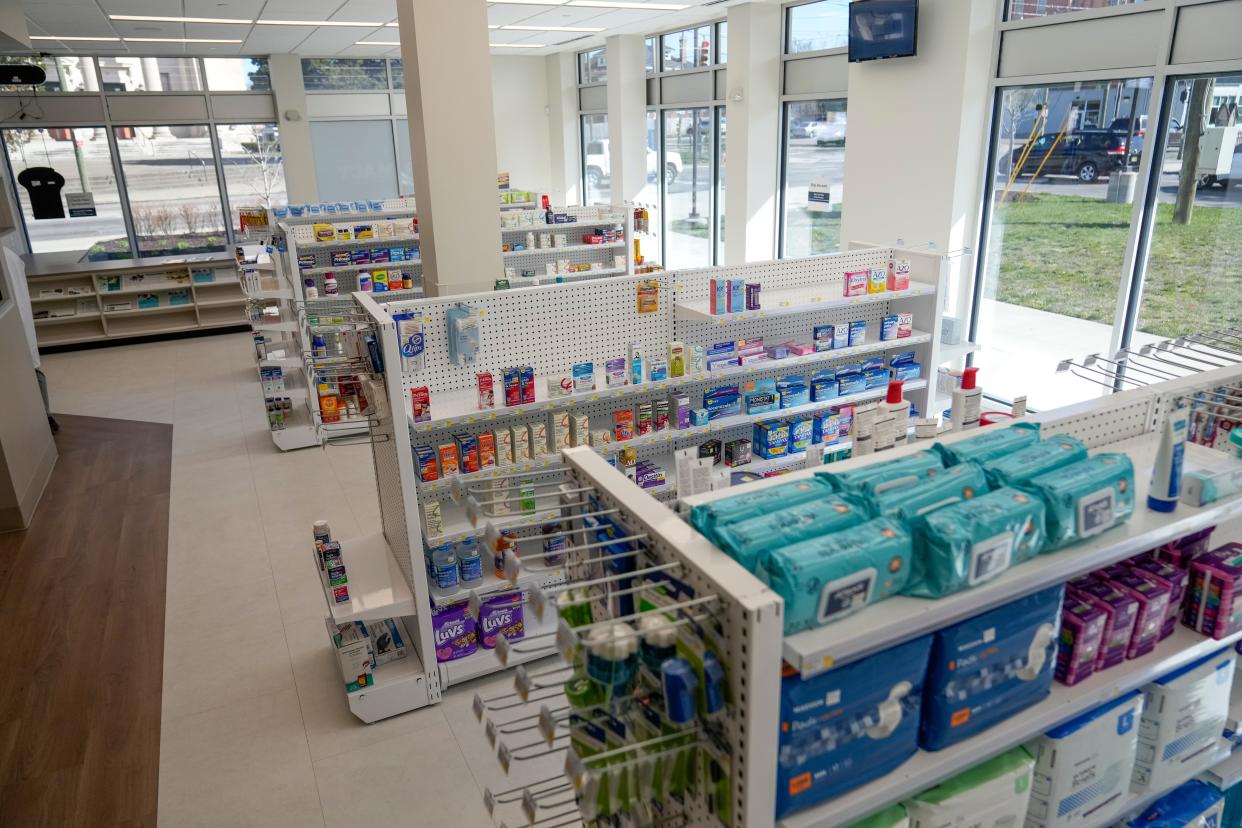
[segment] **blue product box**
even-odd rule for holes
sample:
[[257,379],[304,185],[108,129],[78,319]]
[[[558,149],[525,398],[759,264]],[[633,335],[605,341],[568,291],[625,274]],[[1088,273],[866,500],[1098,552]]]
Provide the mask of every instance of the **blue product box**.
[[690,424],[692,427],[697,426],[706,426],[709,422],[709,416],[706,408],[698,408],[690,410]]
[[[931,636],[925,636],[805,680],[795,673],[781,682],[781,718],[778,754],[776,815],[778,819],[852,790],[892,772],[916,752],[924,676],[931,646]],[[868,729],[888,713],[892,726],[873,734]]]
[[764,459],[770,459],[787,456],[789,449],[790,428],[788,423],[776,421],[764,421],[755,424],[752,433],[752,453]]
[[586,362],[574,364],[571,369],[571,373],[574,393],[593,390],[595,389],[594,371],[594,362]]
[[390,259],[389,249],[384,248],[376,248],[372,254],[372,263],[389,263]]
[[883,355],[874,355],[863,359],[860,364],[863,371],[870,369],[881,368],[885,368],[885,361]]
[[[1223,810],[1226,806],[1227,801],[1220,791],[1213,786],[1198,779],[1193,779],[1176,788],[1156,801],[1132,820],[1118,824],[1127,828],[1190,828],[1222,826],[1233,826],[1238,823],[1223,819]],[[1234,797],[1234,789],[1230,788],[1226,795]]]
[[881,322],[880,337],[881,341],[888,341],[897,339],[898,323],[898,319],[897,315],[890,315],[883,318]]
[[833,343],[832,339],[824,340],[817,339],[813,341],[813,345],[815,352],[825,352],[833,349]]
[[838,373],[839,395],[843,396],[858,393],[867,389],[865,383],[862,373],[854,373],[842,374]]
[[313,204],[307,206],[307,211],[309,215],[313,216],[317,216],[323,213],[322,205]]
[[866,330],[867,326],[865,320],[860,320],[849,323],[848,341],[848,345],[852,347],[865,344],[866,338]]
[[813,421],[811,417],[793,417],[787,421],[790,427],[790,453],[805,452],[813,440]]
[[777,410],[780,406],[780,395],[774,392],[764,391],[757,391],[747,394],[745,398],[747,414],[765,413]]
[[351,258],[350,253],[347,249],[343,251],[334,251],[332,254],[332,265],[338,267],[351,265]]
[[716,343],[708,347],[706,351],[706,356],[709,360],[714,357],[732,356],[736,356],[736,344],[733,340],[728,342]]
[[838,396],[839,385],[835,376],[828,378],[815,377],[811,379],[810,394],[810,399],[815,402],[831,400]]
[[977,734],[1035,704],[1047,696],[1054,673],[1063,585],[1058,584],[935,633],[927,680],[923,717],[919,743],[927,751],[941,750]]
[[406,247],[406,260],[412,261],[413,260],[418,260],[421,258],[420,247],[416,245],[414,246]]
[[371,263],[371,257],[370,250],[365,248],[351,250],[349,255],[350,259],[350,264],[367,264]]
[[404,261],[406,257],[406,250],[402,247],[393,247],[388,249],[389,260],[395,262]]
[[812,444],[832,444],[837,442],[840,438],[841,421],[839,415],[835,414],[821,413],[814,416],[812,427]]
[[310,254],[300,254],[298,257],[298,264],[300,269],[312,269],[317,266],[315,256]]
[[724,279],[714,279],[711,284],[714,284],[714,288],[715,314],[724,314],[728,312],[728,299],[729,295],[728,280]]
[[868,368],[863,371],[862,376],[864,383],[864,387],[868,389],[885,386],[889,379],[889,373],[887,369],[881,368]]
[[730,312],[739,312],[745,310],[745,300],[744,296],[745,284],[744,280],[740,279],[728,279],[729,295],[728,299]]
[[894,352],[890,357],[890,366],[894,366],[905,363],[913,363],[915,360],[915,352],[913,351]]
[[813,340],[817,343],[822,340],[829,342],[828,348],[831,348],[831,343],[834,337],[834,325],[818,325],[813,327]]
[[849,347],[850,343],[849,338],[849,326],[841,324],[834,326],[833,335],[833,340],[832,349],[843,349]]
[[899,380],[914,380],[921,378],[921,366],[917,363],[903,363],[892,366],[892,378]]
[[810,403],[810,392],[806,385],[802,384],[790,384],[780,391],[780,409],[786,409]]
[[737,386],[725,386],[707,390],[704,395],[703,407],[708,413],[708,419],[713,420],[722,417],[741,413],[741,400]]

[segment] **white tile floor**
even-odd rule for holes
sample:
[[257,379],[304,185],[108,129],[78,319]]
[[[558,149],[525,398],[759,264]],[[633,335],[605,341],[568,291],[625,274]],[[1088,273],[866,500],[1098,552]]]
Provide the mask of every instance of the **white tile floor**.
[[[503,775],[469,706],[474,692],[498,693],[512,686],[505,676],[450,690],[442,704],[370,725],[362,724],[349,713],[323,627],[324,604],[321,588],[306,553],[313,519],[326,518],[340,538],[380,529],[372,463],[368,446],[333,447],[282,454],[270,440],[247,333],[44,356],[43,363],[55,412],[172,423],[174,427],[158,816],[165,825],[394,826],[473,828],[493,824],[480,800],[483,786],[504,789],[515,783]],[[550,775],[555,765],[530,763],[522,775],[531,780]]]

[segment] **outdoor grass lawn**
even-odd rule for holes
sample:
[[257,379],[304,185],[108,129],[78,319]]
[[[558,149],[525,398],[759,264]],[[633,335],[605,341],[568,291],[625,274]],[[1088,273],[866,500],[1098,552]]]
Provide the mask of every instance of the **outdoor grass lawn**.
[[[1109,324],[1114,321],[1118,282],[1129,229],[1131,205],[1109,203],[1080,197],[1040,194],[1027,201],[1006,203],[995,208],[990,246],[989,283],[996,285],[996,300]],[[1139,329],[1156,335],[1171,337],[1242,322],[1242,208],[1195,206],[1190,225],[1173,225],[1171,204],[1159,204],[1152,238]],[[994,272],[999,258],[999,282]]]

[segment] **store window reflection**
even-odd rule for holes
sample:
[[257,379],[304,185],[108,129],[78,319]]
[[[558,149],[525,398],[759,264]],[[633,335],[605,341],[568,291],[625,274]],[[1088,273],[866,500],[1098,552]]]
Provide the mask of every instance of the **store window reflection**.
[[842,211],[847,116],[845,99],[826,99],[786,103],[785,108],[782,197],[782,257],[802,257],[836,252],[840,246],[840,230]]
[[663,111],[663,131],[666,171],[663,179],[666,267],[673,268],[710,266],[713,262],[712,228],[715,155],[714,150],[714,113],[712,107],[683,108]]
[[608,203],[610,199],[610,178],[611,162],[608,129],[608,117],[605,113],[580,116],[580,139],[582,144],[583,181],[584,205],[591,205]]

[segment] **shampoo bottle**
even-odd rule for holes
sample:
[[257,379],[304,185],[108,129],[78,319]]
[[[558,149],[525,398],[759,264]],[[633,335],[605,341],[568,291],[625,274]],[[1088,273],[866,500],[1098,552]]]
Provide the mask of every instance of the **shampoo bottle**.
[[978,369],[974,367],[964,369],[960,387],[952,393],[951,414],[951,423],[954,431],[968,430],[978,427],[980,414],[981,390],[976,384],[976,376]]

